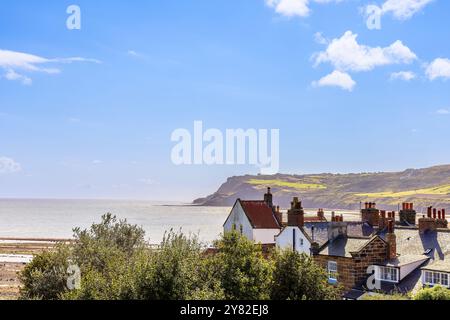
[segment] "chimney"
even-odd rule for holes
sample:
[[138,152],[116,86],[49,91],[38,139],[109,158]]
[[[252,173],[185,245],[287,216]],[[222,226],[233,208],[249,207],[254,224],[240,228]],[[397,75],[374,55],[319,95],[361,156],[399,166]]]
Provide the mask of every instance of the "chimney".
[[388,260],[392,260],[397,258],[397,253],[396,246],[397,248],[396,241],[395,228],[395,224],[393,220],[388,221],[388,228],[386,236],[386,241],[388,244]]
[[283,224],[283,220],[282,218],[283,216],[279,206],[275,206],[277,207],[274,207],[274,213],[277,220],[280,226],[284,225]]
[[431,210],[431,206],[428,211],[428,216],[426,217],[424,216],[423,218],[419,219],[419,232],[422,234],[429,231],[436,231],[437,227],[437,219],[430,217]]
[[379,226],[380,212],[376,207],[376,203],[368,203],[365,209],[361,210],[361,218],[362,222],[367,223],[372,226]]
[[348,224],[344,222],[343,215],[339,216],[336,216],[335,212],[332,212],[332,222],[329,223],[328,228],[328,237],[329,241],[334,241],[336,238],[341,237],[347,237],[347,228]]
[[288,226],[291,226],[304,227],[304,211],[302,207],[302,203],[300,202],[298,197],[294,197],[293,201],[291,203],[291,208],[288,212]]
[[427,216],[428,218],[432,218],[432,207],[431,206],[427,208]]
[[412,203],[404,203],[403,205],[403,209],[399,212],[399,216],[400,222],[403,225],[416,225],[416,219],[417,213],[414,209],[414,204]]
[[438,211],[438,218],[436,222],[437,228],[448,228],[448,221],[446,219],[446,210],[444,209]]
[[271,208],[273,208],[273,197],[271,193],[271,189],[272,188],[268,187],[267,192],[264,196],[264,202]]
[[323,209],[319,209],[317,215],[320,220],[324,220],[325,218],[324,210]]

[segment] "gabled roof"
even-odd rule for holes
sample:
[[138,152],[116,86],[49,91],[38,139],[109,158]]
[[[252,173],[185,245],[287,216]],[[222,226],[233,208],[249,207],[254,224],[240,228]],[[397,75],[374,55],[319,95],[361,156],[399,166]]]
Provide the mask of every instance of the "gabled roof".
[[251,224],[254,229],[282,229],[278,222],[276,218],[272,209],[263,201],[250,201],[238,200]]
[[352,258],[352,253],[360,252],[363,249],[371,242],[375,240],[379,236],[376,236],[370,239],[366,238],[360,238],[340,237],[331,242],[320,251],[320,255],[336,256],[343,257]]

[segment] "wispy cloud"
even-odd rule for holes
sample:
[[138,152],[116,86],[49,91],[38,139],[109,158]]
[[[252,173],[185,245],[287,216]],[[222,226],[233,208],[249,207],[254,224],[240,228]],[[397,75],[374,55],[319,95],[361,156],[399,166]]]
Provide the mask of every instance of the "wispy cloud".
[[440,109],[436,111],[436,114],[441,115],[448,115],[450,114],[450,110],[448,109],[443,109],[445,108],[441,109]]
[[416,14],[420,12],[429,4],[434,0],[386,0],[382,6],[382,14],[391,13],[397,20],[406,20],[412,18]]
[[32,80],[29,76],[24,74],[25,73],[39,72],[49,74],[57,74],[61,72],[61,69],[54,65],[79,62],[94,63],[102,63],[99,60],[80,57],[60,58],[53,58],[51,59],[27,53],[5,50],[0,49],[0,67],[5,71],[4,78],[13,81],[19,81],[23,84],[28,85],[32,84]]
[[21,165],[13,159],[11,158],[5,157],[1,156],[3,157],[0,157],[0,174],[6,174],[20,172],[22,169]]
[[390,79],[393,80],[397,80],[410,81],[416,78],[416,74],[414,72],[410,71],[399,71],[401,72],[397,72],[391,73]]

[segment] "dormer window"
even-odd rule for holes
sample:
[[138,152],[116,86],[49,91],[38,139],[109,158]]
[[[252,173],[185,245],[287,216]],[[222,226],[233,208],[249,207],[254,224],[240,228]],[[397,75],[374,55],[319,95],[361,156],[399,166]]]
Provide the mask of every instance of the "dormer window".
[[434,286],[438,285],[446,287],[449,287],[449,274],[445,273],[430,271],[424,271],[423,280],[423,284],[427,286]]
[[398,283],[399,281],[399,271],[397,268],[387,267],[380,267],[379,272],[379,280],[389,282]]

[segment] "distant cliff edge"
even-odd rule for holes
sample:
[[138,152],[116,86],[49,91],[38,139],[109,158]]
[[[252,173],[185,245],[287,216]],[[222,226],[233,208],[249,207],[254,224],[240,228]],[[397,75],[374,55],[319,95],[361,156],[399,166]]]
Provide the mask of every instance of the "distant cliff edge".
[[446,208],[450,208],[450,164],[422,169],[409,169],[402,172],[390,172],[347,174],[325,174],[295,175],[279,174],[271,176],[254,176],[250,175],[231,177],[214,194],[194,201],[195,205],[212,206],[232,206],[237,198],[244,199],[261,199],[267,187],[271,186],[274,196],[274,203],[286,208],[294,196],[299,196],[302,200],[305,208],[359,209],[360,202],[376,202],[381,207],[392,210],[396,209],[399,203],[406,202],[415,202],[417,210],[431,205]]

